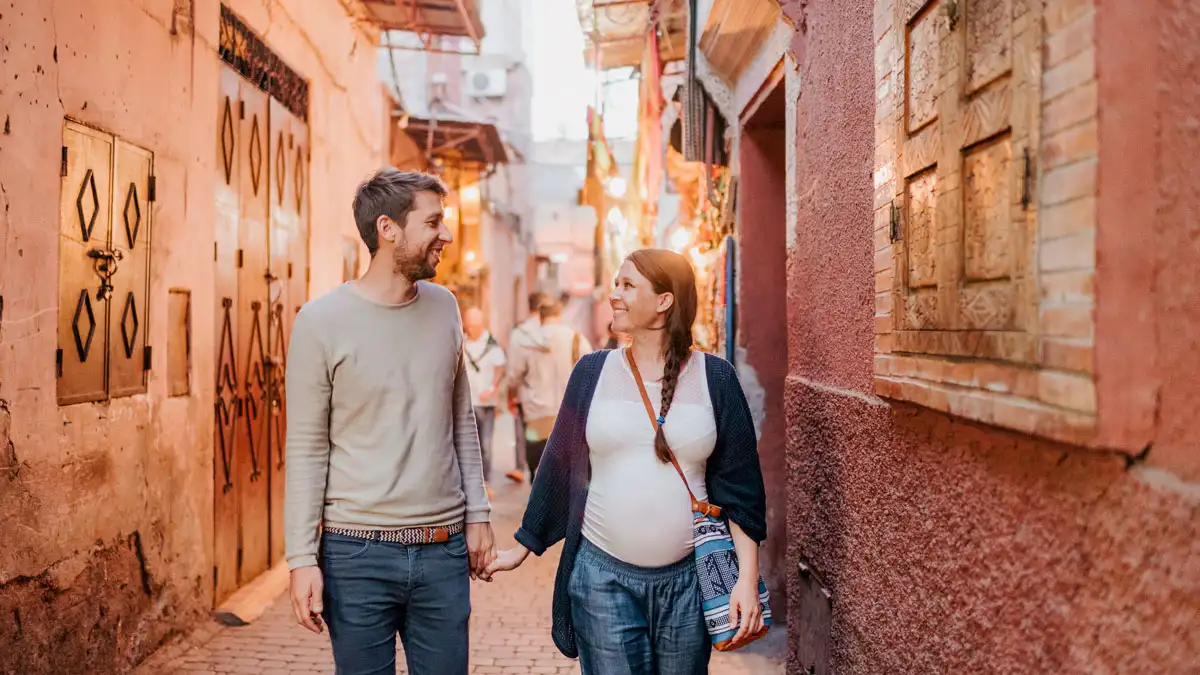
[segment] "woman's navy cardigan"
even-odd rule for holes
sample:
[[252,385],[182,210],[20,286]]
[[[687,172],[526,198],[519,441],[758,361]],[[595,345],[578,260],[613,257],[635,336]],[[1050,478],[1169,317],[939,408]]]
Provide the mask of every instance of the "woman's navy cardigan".
[[[549,547],[565,539],[554,586],[552,638],[563,655],[574,658],[578,655],[567,588],[582,538],[582,528],[590,478],[590,462],[586,434],[588,412],[604,362],[609,352],[605,350],[585,355],[574,368],[553,429],[536,474],[522,524],[514,538],[539,557]],[[761,543],[766,537],[765,496],[754,427],[748,406],[734,368],[726,360],[704,353],[707,381],[717,428],[716,446],[707,463],[706,484],[710,502],[722,508],[724,517],[738,524],[749,537]],[[650,423],[639,415],[635,423]]]

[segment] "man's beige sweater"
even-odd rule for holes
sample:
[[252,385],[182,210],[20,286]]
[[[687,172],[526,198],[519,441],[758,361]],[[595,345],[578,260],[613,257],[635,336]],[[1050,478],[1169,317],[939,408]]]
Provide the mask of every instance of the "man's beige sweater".
[[320,525],[367,530],[489,521],[491,508],[485,490],[481,456],[462,353],[462,328],[455,296],[442,287],[420,281],[415,299],[395,306],[368,301],[350,282],[304,305],[296,319],[288,352],[286,376],[287,420],[285,517],[286,557],[291,568],[316,565]]

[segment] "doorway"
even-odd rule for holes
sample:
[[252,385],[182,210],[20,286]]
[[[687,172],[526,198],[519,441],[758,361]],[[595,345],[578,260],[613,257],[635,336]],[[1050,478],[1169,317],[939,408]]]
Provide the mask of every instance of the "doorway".
[[284,383],[286,349],[295,315],[307,298],[308,215],[307,200],[308,134],[306,122],[289,107],[251,83],[226,63],[221,63],[218,95],[216,221],[214,248],[217,343],[214,417],[214,604],[219,604],[237,589],[268,569],[284,552],[283,514],[286,411]]
[[737,342],[762,389],[764,412],[759,447],[767,498],[769,536],[763,546],[762,571],[773,597],[772,610],[783,619],[786,611],[786,549],[787,505],[786,432],[784,389],[787,369],[786,246],[786,106],[783,79],[777,78],[774,84],[742,118],[739,145],[738,212],[737,233],[739,257],[737,264],[738,301]]

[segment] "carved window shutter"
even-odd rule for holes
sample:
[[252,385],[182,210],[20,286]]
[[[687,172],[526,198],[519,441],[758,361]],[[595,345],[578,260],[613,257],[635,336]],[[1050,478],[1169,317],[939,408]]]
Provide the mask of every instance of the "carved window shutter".
[[1036,143],[1037,86],[1035,31],[1027,30],[1014,40],[1014,3],[1024,5],[1020,0],[937,0],[922,2],[908,1],[900,13],[897,33],[906,37],[905,111],[900,116],[899,198],[903,215],[901,244],[893,247],[897,280],[894,307],[895,349],[904,352],[993,359],[1032,364],[1037,362],[1036,245],[1034,214],[1025,201],[1025,150]]
[[154,194],[152,154],[99,131],[68,121],[64,126],[62,187],[60,195],[60,264],[58,349],[56,355],[59,405],[68,405],[145,392],[149,353],[146,343],[148,320],[148,298],[151,203]]

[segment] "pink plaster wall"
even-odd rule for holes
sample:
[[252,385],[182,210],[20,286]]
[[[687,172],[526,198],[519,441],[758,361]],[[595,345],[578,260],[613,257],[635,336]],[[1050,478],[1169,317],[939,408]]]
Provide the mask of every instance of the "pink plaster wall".
[[[6,3],[0,9],[0,125],[0,297],[0,467],[0,655],[0,672],[40,673],[125,672],[166,637],[189,626],[212,608],[212,396],[214,339],[212,246],[213,242],[219,1],[174,3],[119,0],[100,4],[79,1]],[[158,196],[154,209],[149,345],[155,348],[148,393],[104,403],[57,407],[54,353],[57,346],[59,156],[65,115],[154,151]],[[352,28],[337,0],[232,0],[231,5],[311,84],[312,292],[318,294],[340,280],[340,237],[354,232],[348,204],[356,181],[383,161],[384,120],[372,46],[366,36]],[[166,305],[171,287],[192,291],[192,396],[166,397]]]
[[[787,514],[786,425],[783,396],[786,371],[783,365],[787,360],[786,273],[785,131],[779,123],[768,128],[746,128],[741,135],[739,159],[739,195],[738,236],[739,240],[738,343],[746,352],[746,362],[754,371],[765,396],[759,441],[759,452],[767,495],[768,538],[761,551],[760,569],[774,598],[772,608],[782,620],[786,620],[786,568]],[[775,103],[781,109],[783,101],[780,95]],[[774,111],[781,120],[784,112]]]
[[[789,494],[789,564],[810,563],[833,593],[829,673],[924,672],[1186,673],[1200,670],[1200,488],[1195,479],[1200,362],[1195,346],[1200,327],[1197,168],[1197,7],[1185,0],[1103,2],[1097,20],[1101,124],[1101,198],[1122,183],[1110,171],[1125,158],[1122,140],[1152,124],[1149,165],[1156,179],[1146,187],[1154,207],[1137,218],[1099,222],[1097,272],[1133,280],[1132,288],[1117,293],[1098,281],[1097,313],[1150,306],[1147,330],[1105,353],[1098,333],[1097,359],[1121,359],[1140,346],[1157,352],[1151,379],[1161,382],[1155,442],[1145,459],[1060,445],[962,421],[918,407],[885,402],[871,394],[873,298],[871,157],[873,137],[872,3],[850,0],[795,0],[781,4],[798,29],[793,47],[800,60],[797,245],[789,253],[789,373],[787,387]],[[799,673],[799,607],[792,605],[792,667]],[[1144,238],[1154,242],[1140,263],[1126,248]],[[1158,96],[1136,101],[1138,79]],[[1152,43],[1151,64],[1129,62]],[[1147,265],[1153,269],[1154,285],[1138,290]],[[1151,110],[1126,119],[1118,116],[1137,107]],[[794,578],[791,597],[795,603],[801,587]]]

